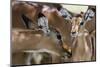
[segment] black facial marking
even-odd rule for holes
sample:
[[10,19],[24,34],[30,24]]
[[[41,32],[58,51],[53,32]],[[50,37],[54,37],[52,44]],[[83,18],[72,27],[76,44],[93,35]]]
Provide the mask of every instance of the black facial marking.
[[61,16],[65,18],[68,16],[66,15]]
[[38,16],[38,18],[43,17],[45,16],[41,13],[39,13]]
[[85,22],[81,22],[80,25],[83,25],[84,23]]
[[27,28],[29,29],[29,22],[32,22],[32,20],[31,20],[23,14],[21,16]]

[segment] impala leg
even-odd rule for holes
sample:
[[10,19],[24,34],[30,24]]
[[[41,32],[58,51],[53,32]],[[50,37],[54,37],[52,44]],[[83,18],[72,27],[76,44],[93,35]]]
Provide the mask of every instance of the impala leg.
[[43,57],[40,53],[33,53],[32,56],[34,59],[35,64],[41,64],[41,61]]
[[26,63],[27,65],[31,65],[32,55],[32,53],[29,53],[27,59],[26,58]]

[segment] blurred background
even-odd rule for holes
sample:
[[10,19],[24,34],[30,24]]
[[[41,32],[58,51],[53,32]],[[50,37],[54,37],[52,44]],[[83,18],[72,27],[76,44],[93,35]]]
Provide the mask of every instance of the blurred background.
[[70,11],[74,13],[80,13],[82,10],[82,12],[86,12],[86,11],[88,7],[89,6],[77,5],[62,5],[63,7]]

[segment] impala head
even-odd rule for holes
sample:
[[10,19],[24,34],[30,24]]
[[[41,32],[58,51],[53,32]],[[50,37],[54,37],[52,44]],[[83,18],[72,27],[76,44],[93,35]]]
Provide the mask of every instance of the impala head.
[[71,35],[72,37],[76,37],[78,34],[78,33],[80,26],[80,22],[82,22],[82,16],[80,14],[78,15],[77,16],[72,18],[71,23],[72,21],[72,26]]

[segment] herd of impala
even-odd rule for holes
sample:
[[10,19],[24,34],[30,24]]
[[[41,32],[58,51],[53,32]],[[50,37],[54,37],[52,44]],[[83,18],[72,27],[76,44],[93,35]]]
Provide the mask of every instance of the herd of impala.
[[22,1],[12,0],[11,5],[12,6],[11,13],[12,22],[11,41],[11,58],[12,65],[25,65],[42,64],[61,63],[69,62],[86,61],[95,61],[96,59],[96,43],[95,45],[96,37],[96,15],[96,7],[94,6],[89,5],[87,10],[84,14],[84,12],[82,12],[79,14],[73,13],[68,10],[61,5],[62,4],[52,3],[33,2],[27,1]]

